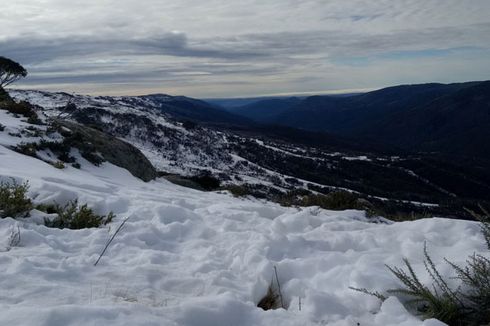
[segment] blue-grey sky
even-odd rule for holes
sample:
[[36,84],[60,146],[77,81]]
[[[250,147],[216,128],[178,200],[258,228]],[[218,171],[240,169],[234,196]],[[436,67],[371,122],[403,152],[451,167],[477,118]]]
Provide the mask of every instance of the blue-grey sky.
[[185,0],[16,0],[3,2],[0,14],[0,55],[9,57],[24,65],[30,73],[17,87],[95,94],[122,95],[157,93],[178,94],[199,97],[236,97],[299,93],[318,93],[328,91],[370,89],[397,84],[432,82],[448,82],[490,79],[490,0]]

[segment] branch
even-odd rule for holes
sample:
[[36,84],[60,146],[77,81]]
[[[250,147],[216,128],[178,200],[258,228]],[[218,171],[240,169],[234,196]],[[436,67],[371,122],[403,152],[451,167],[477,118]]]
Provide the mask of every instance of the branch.
[[126,222],[130,217],[129,215],[121,224],[117,229],[111,238],[109,239],[100,255],[96,262],[95,261],[94,266],[97,266],[98,263],[104,254],[115,237],[119,232],[122,228]]

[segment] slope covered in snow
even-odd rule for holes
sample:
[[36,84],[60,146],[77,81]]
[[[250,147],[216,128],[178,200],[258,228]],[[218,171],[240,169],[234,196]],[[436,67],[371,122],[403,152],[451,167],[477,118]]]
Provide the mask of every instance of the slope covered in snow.
[[[79,156],[81,170],[69,166],[61,170],[40,160],[20,154],[0,144],[0,181],[30,181],[29,195],[36,204],[56,202],[62,204],[74,199],[87,204],[99,213],[113,212],[118,216],[112,223],[102,228],[77,230],[47,228],[42,223],[44,213],[33,211],[30,218],[15,220],[11,218],[0,219],[0,289],[0,325],[184,325],[193,326],[240,325],[363,325],[443,325],[435,320],[422,321],[412,316],[394,296],[381,304],[377,299],[349,290],[349,286],[364,287],[382,291],[399,286],[398,281],[385,269],[384,264],[400,265],[403,256],[411,260],[423,283],[431,281],[424,273],[422,245],[426,242],[436,264],[444,275],[452,275],[443,257],[462,264],[468,254],[485,252],[484,243],[477,224],[473,222],[435,218],[401,223],[387,223],[368,219],[362,211],[326,211],[317,207],[287,208],[272,203],[249,199],[236,199],[226,193],[206,193],[180,187],[161,179],[145,183],[124,170],[106,162],[97,168]],[[256,306],[273,279],[276,265],[284,301],[288,309],[264,311]],[[127,216],[128,220],[98,265],[93,265],[108,239]],[[7,250],[10,234],[18,228],[21,236],[20,244]],[[8,145],[8,129],[16,125],[11,120],[0,134],[3,144]]]

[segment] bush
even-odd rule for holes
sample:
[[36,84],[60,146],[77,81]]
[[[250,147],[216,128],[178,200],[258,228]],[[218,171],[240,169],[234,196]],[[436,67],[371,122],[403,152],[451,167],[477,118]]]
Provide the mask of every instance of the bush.
[[367,209],[366,213],[368,217],[382,216],[390,220],[398,222],[405,221],[413,221],[419,219],[425,218],[429,218],[433,216],[433,212],[427,207],[414,205],[415,204],[405,203],[401,201],[391,200],[379,200],[375,199],[371,201],[373,205]]
[[0,132],[1,132],[5,130],[5,126],[0,123]]
[[20,103],[11,102],[4,106],[4,110],[5,109],[11,113],[21,115],[27,118],[33,117],[37,118],[37,114],[33,109],[32,105],[29,103],[24,101],[18,102]]
[[98,215],[94,213],[92,209],[85,204],[81,206],[78,205],[78,199],[67,203],[64,207],[56,204],[53,207],[55,212],[58,216],[54,220],[45,219],[45,224],[47,227],[60,228],[78,229],[98,227],[110,223],[115,216],[111,211],[108,215]]
[[343,191],[337,191],[331,193],[327,195],[310,195],[303,197],[302,204],[304,206],[318,206],[325,209],[335,210],[356,209],[364,209],[359,201],[359,197],[355,194],[349,192]]
[[480,228],[485,240],[488,249],[490,250],[490,214],[486,209],[481,206],[479,206],[484,215],[480,214],[479,214],[475,212],[468,209],[466,209],[474,218],[480,222]]
[[0,182],[0,218],[10,217],[14,218],[23,217],[27,217],[29,213],[32,208],[32,202],[26,195],[29,188],[28,182],[21,184],[17,183],[13,178],[11,183]]
[[54,163],[53,162],[53,166],[58,169],[64,169],[65,167],[64,163],[62,161],[58,161]]
[[218,189],[220,186],[220,180],[210,174],[202,174],[204,175],[195,176],[191,177],[190,180],[195,182],[201,187],[205,190],[209,191]]
[[34,114],[28,117],[27,122],[27,123],[35,125],[42,125],[43,123],[43,122],[38,116],[35,112]]
[[424,266],[434,282],[431,287],[423,285],[419,280],[408,260],[404,258],[404,262],[408,272],[400,268],[396,267],[387,266],[390,271],[402,282],[404,288],[393,289],[388,291],[389,293],[405,295],[412,298],[406,303],[414,306],[426,318],[435,318],[450,325],[461,325],[464,319],[465,311],[464,303],[462,301],[461,294],[451,289],[436,268],[426,249],[424,245],[424,257],[425,255]]
[[250,195],[252,195],[251,194],[250,190],[246,187],[242,185],[231,185],[224,188],[229,191],[230,191],[233,196],[236,197],[244,197]]
[[[463,284],[455,290],[451,289],[446,281],[440,274],[428,253],[426,246],[424,246],[424,265],[433,282],[430,287],[421,283],[408,260],[404,258],[405,270],[401,268],[386,266],[403,284],[402,288],[387,291],[391,294],[400,294],[412,298],[405,303],[414,306],[417,311],[427,318],[435,318],[450,325],[474,326],[490,324],[490,259],[481,255],[473,255],[468,258],[466,267],[461,267],[447,260],[446,261],[456,273],[456,278]],[[484,215],[472,214],[481,221],[481,230],[490,251],[490,225],[488,212],[482,208]],[[358,291],[375,296],[382,300],[387,297],[377,292],[371,292],[365,289],[351,288]]]
[[36,143],[27,143],[23,142],[14,147],[12,147],[13,150],[21,154],[30,156],[35,157],[37,157],[37,151],[39,147],[38,146]]

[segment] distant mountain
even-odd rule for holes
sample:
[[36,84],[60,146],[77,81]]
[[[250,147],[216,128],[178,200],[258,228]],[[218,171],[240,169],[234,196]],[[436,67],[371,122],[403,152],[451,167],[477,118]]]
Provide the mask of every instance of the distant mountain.
[[241,116],[223,110],[216,106],[201,100],[191,98],[183,96],[171,96],[163,94],[154,94],[152,95],[139,96],[138,98],[149,102],[154,106],[160,109],[164,113],[168,114],[175,118],[197,122],[240,125],[253,123],[251,121]]
[[290,98],[279,98],[262,100],[248,104],[243,106],[228,108],[228,111],[256,121],[265,122],[275,122],[276,117],[284,113],[289,109],[303,101],[299,98],[295,97]]
[[278,99],[273,102],[258,102],[253,104],[250,113],[244,113],[244,110],[234,110],[234,112],[263,123],[271,123],[320,132],[327,132],[349,137],[376,142],[382,142],[408,150],[421,151],[435,151],[452,154],[490,157],[490,81],[449,84],[427,84],[395,86],[363,94],[348,97],[328,96],[311,96],[291,106],[290,100]]
[[236,109],[250,105],[258,102],[270,100],[287,100],[292,97],[303,99],[308,96],[296,96],[290,95],[292,96],[269,96],[257,97],[235,98],[216,98],[202,99],[212,105],[220,107],[226,110],[232,111]]
[[[160,95],[129,97],[96,97],[45,92],[16,90],[9,93],[17,101],[29,101],[40,116],[67,120],[65,124],[75,122],[108,135],[107,139],[117,139],[125,141],[143,153],[161,175],[175,174],[193,176],[211,174],[219,179],[225,186],[243,187],[258,197],[278,200],[291,191],[322,193],[345,189],[361,194],[371,201],[379,197],[400,200],[411,207],[399,208],[413,210],[412,201],[438,204],[442,206],[422,206],[417,211],[432,207],[434,214],[445,216],[454,215],[454,207],[448,207],[447,203],[459,205],[458,212],[463,212],[460,208],[475,202],[490,201],[490,160],[473,160],[445,157],[432,154],[414,154],[394,149],[386,149],[378,144],[327,133],[301,130],[285,126],[252,124],[221,124],[216,121],[231,121],[228,115],[208,118],[212,123],[185,123],[192,119],[206,119],[199,111],[215,113],[214,107],[207,107],[197,100]],[[39,149],[38,157],[48,160],[60,160],[71,165],[71,154],[66,154],[66,146],[60,146],[65,152],[59,153],[54,149],[31,144],[44,139],[46,143],[49,128],[30,126],[19,120],[20,127],[16,129],[7,124],[3,131],[8,147],[14,142],[19,146],[18,151]],[[471,92],[446,101],[461,99],[465,101],[473,96]],[[135,164],[130,164],[137,174],[141,169]],[[91,141],[81,141],[80,148],[84,143],[91,147]],[[186,112],[193,106],[196,112]],[[96,154],[103,151],[94,148]],[[402,204],[396,203],[397,210]],[[49,137],[57,138],[56,133]]]

